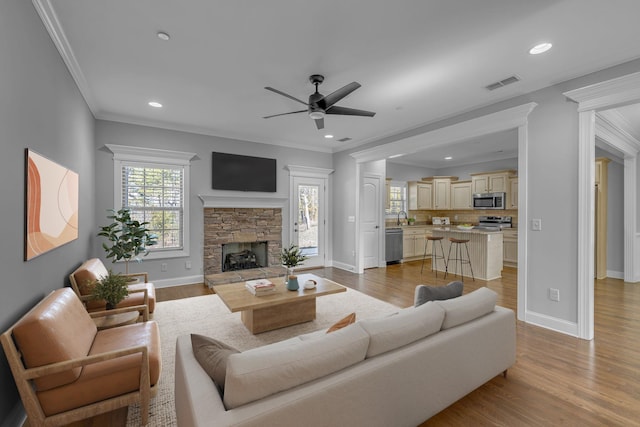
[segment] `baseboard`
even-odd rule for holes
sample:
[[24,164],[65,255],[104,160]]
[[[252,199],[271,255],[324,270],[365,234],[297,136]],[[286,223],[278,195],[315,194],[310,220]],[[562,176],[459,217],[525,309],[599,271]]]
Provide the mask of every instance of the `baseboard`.
[[155,280],[151,280],[156,288],[160,288],[178,286],[191,284],[204,283],[204,275],[195,275],[191,276],[187,276],[175,278],[167,279]]
[[332,261],[332,266],[336,268],[337,268],[351,272],[355,272],[355,266],[339,262],[335,261]]
[[2,423],[1,427],[22,427],[26,422],[26,417],[27,419],[26,413],[22,404],[19,400],[14,406],[9,414]]
[[615,271],[609,270],[606,271],[607,277],[611,278],[624,280],[624,272]]
[[578,337],[578,326],[576,322],[571,322],[561,319],[527,310],[525,314],[525,322],[534,325],[576,337]]

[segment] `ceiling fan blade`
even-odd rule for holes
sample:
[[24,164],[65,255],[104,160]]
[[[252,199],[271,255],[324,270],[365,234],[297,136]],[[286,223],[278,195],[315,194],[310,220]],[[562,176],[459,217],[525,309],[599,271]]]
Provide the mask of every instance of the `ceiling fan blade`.
[[350,108],[337,106],[329,107],[325,112],[325,114],[342,115],[360,116],[373,117],[377,113],[368,111]]
[[273,92],[288,98],[295,101],[299,102],[307,106],[309,105],[308,103],[294,97],[290,95],[278,90],[271,87],[265,87],[265,89]]
[[274,117],[286,115],[299,113],[304,112],[308,112],[308,109],[304,109],[306,110],[302,110],[290,112],[277,114],[266,116],[262,118],[266,119]]
[[325,108],[328,108],[342,99],[357,89],[362,86],[358,82],[353,82],[348,84],[326,96],[323,98],[325,102]]
[[324,119],[320,118],[322,119],[315,119],[315,122],[318,130],[320,130],[324,128]]

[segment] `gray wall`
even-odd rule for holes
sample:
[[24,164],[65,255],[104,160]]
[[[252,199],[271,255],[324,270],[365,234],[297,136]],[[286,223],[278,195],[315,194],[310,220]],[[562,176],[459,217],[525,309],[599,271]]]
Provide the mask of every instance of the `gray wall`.
[[390,178],[394,181],[416,181],[422,179],[420,178],[434,175],[434,170],[428,168],[401,164],[388,161],[386,163],[386,178]]
[[[47,293],[68,283],[67,276],[91,251],[92,237],[96,229],[94,209],[94,183],[93,118],[68,71],[30,1],[20,0],[1,0],[0,5],[0,118],[0,168],[3,178],[0,182],[0,270],[2,274],[0,289],[0,330],[4,331]],[[25,148],[31,149],[77,172],[80,178],[79,231],[78,239],[27,262],[23,261],[24,239],[25,170],[24,165]],[[20,400],[3,352],[0,353],[0,425],[15,425],[21,410]]]
[[[182,277],[203,274],[203,205],[198,195],[282,198],[289,199],[289,173],[285,166],[290,165],[310,166],[330,169],[332,165],[332,154],[315,152],[217,137],[102,120],[97,120],[95,144],[96,156],[96,175],[100,177],[96,184],[96,200],[95,221],[99,224],[105,223],[107,210],[113,208],[114,193],[113,184],[113,155],[104,145],[111,144],[180,151],[197,153],[197,159],[191,162],[191,170],[189,196],[190,204],[190,254],[188,258],[146,259],[140,264],[129,265],[132,271],[148,271],[155,281],[166,279],[178,279]],[[225,152],[277,159],[277,193],[263,193],[211,190],[211,155],[213,151]],[[283,210],[283,223],[288,225],[289,211],[288,203]],[[105,260],[101,247],[98,243],[94,248],[94,254]],[[283,231],[283,241],[288,243],[289,231],[286,227]],[[125,267],[119,264],[108,266],[120,272]],[[161,272],[161,263],[167,263],[167,272]],[[184,265],[187,260],[191,261],[192,268],[187,270]]]
[[608,190],[607,194],[608,198],[607,213],[607,270],[614,274],[618,277],[622,278],[624,273],[624,164],[614,160],[608,164]]

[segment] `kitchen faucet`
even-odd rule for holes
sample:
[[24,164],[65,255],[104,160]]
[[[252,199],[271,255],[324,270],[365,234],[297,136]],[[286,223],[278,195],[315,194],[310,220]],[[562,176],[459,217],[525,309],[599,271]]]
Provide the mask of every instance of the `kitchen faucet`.
[[400,219],[400,215],[404,213],[405,219],[408,219],[407,213],[404,211],[399,211],[398,213],[397,220],[397,224],[398,226],[401,225]]

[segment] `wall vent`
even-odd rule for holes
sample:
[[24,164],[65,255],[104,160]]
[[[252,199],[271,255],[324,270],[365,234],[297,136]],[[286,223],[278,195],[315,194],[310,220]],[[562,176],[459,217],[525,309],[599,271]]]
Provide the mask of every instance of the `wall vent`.
[[490,91],[497,89],[516,82],[520,81],[520,78],[514,75],[513,75],[502,80],[491,84],[486,86],[485,88]]
[[351,140],[353,138],[346,137],[341,139],[337,140],[340,142],[346,142]]

